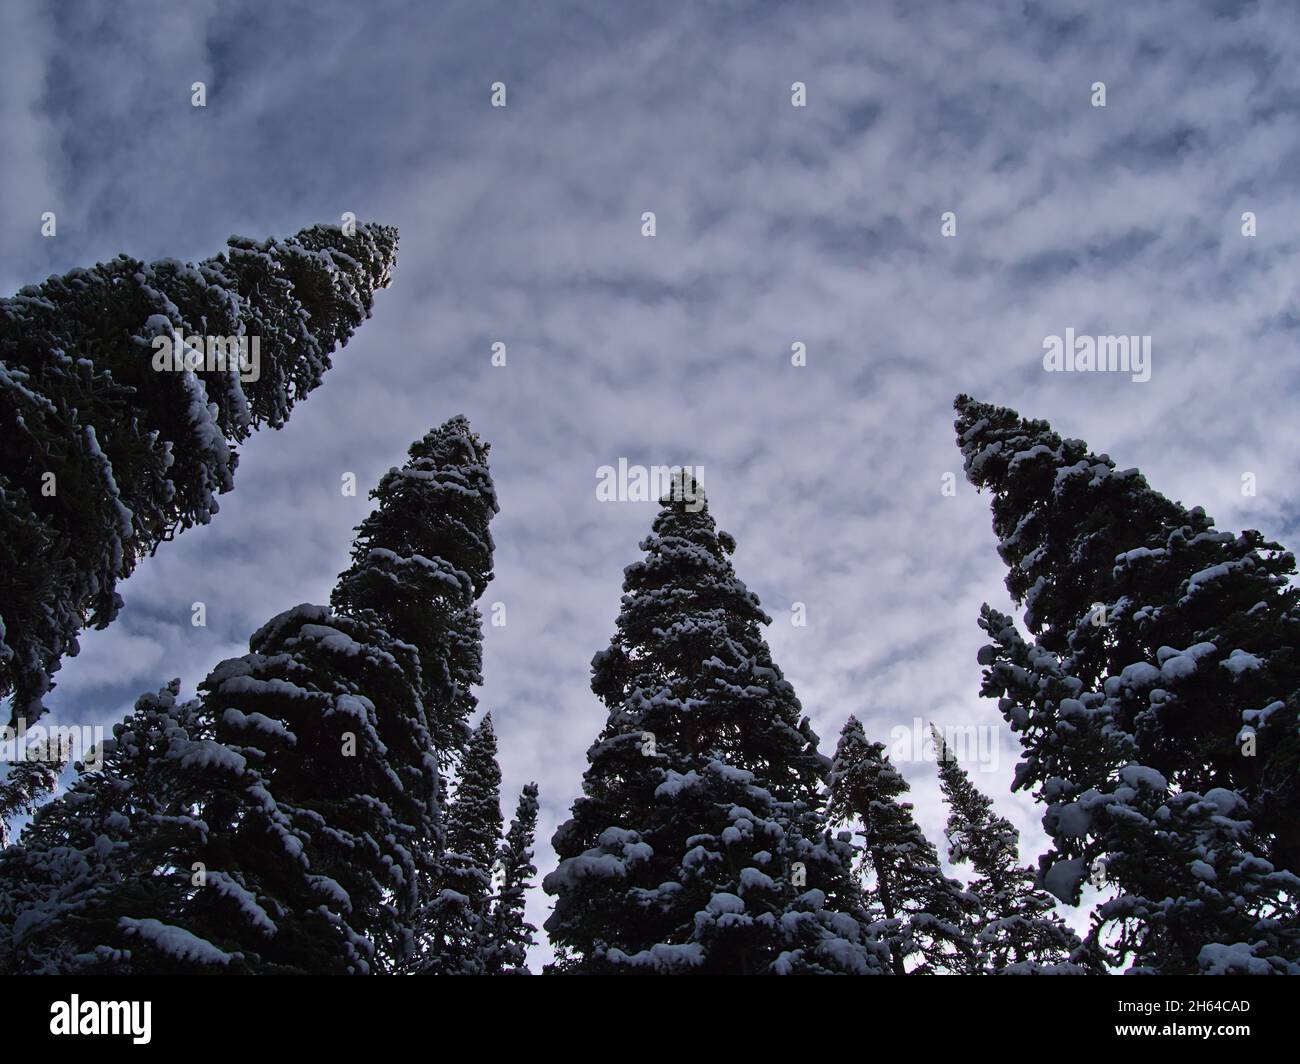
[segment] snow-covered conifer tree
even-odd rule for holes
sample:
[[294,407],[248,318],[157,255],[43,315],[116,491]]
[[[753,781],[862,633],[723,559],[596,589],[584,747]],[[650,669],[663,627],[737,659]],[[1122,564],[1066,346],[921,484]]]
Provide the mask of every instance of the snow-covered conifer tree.
[[476,602],[492,577],[493,542],[488,524],[499,508],[488,467],[489,445],[478,439],[463,416],[457,416],[412,445],[406,465],[390,470],[370,494],[380,505],[358,528],[350,568],[341,575],[331,600],[335,608],[360,615],[373,611],[392,630],[400,630],[421,653],[421,689],[439,754],[447,765],[470,736],[466,721],[478,703],[471,688],[482,683],[482,626]]
[[77,653],[80,629],[110,624],[122,604],[115,585],[131,573],[139,559],[185,528],[208,521],[218,508],[217,495],[232,489],[237,456],[233,446],[262,425],[283,426],[293,405],[318,386],[334,352],[370,314],[374,291],[387,285],[395,259],[397,232],[390,227],[364,224],[348,235],[336,226],[313,226],[284,241],[231,238],[225,252],[194,266],[167,259],[148,265],[125,256],[33,285],[0,302],[0,696],[13,695],[12,715],[33,721],[43,713],[42,701],[63,656]]
[[[121,971],[386,972],[404,970],[417,950],[417,918],[436,881],[442,840],[436,710],[425,705],[426,675],[465,675],[462,640],[441,644],[425,623],[440,608],[461,613],[474,599],[472,573],[492,560],[486,522],[496,508],[484,444],[456,417],[412,446],[409,464],[386,475],[377,512],[361,526],[362,543],[336,589],[336,607],[302,605],[276,616],[252,636],[249,654],[223,661],[204,679],[198,699],[177,702],[178,684],[139,702],[135,716],[117,727],[103,770],[82,774],[65,795],[41,808],[20,844],[0,858],[0,925],[12,930],[0,953],[18,971],[112,970]],[[456,514],[482,514],[482,526],[439,518],[438,498],[452,499]]]
[[946,828],[949,858],[954,864],[969,863],[976,874],[969,888],[979,901],[975,944],[992,973],[1031,974],[1085,974],[1087,966],[1070,959],[1081,950],[1081,942],[1055,913],[1055,899],[1035,886],[1035,873],[1019,862],[1019,833],[1007,819],[996,814],[991,800],[974,786],[937,728],[932,728],[942,792],[950,810]]
[[0,864],[0,903],[14,915],[11,952],[19,971],[339,973],[393,970],[411,949],[413,916],[421,882],[432,875],[438,840],[436,760],[418,691],[419,664],[412,647],[375,625],[306,604],[277,616],[250,639],[250,654],[223,662],[202,682],[200,698],[177,704],[178,685],[140,700],[135,715],[117,727],[103,769],[83,774],[64,796],[40,808],[27,832]]
[[499,796],[501,775],[497,759],[497,745],[490,714],[486,714],[471,735],[462,755],[457,787],[445,815],[445,848],[441,856],[438,891],[428,908],[429,945],[422,971],[428,974],[484,974],[490,941],[489,908],[502,831],[502,819]]
[[1039,646],[1060,656],[1068,672],[1096,691],[1111,677],[1118,701],[1116,726],[1135,738],[1137,756],[1178,786],[1200,791],[1223,786],[1242,794],[1257,822],[1261,846],[1274,863],[1300,872],[1300,732],[1300,591],[1288,581],[1295,572],[1294,556],[1256,532],[1220,533],[1201,508],[1188,510],[1153,491],[1136,469],[1118,470],[1109,456],[1092,454],[1082,440],[1064,440],[1045,422],[1022,419],[1013,411],[959,397],[957,428],[970,483],[993,492],[994,527],[1008,572],[1007,589],[1025,608],[1025,622]]
[[1141,971],[1188,972],[1246,968],[1286,970],[1297,962],[1296,904],[1297,788],[1300,593],[1288,583],[1295,559],[1256,532],[1218,533],[1201,509],[1187,510],[1152,491],[1136,469],[1119,471],[1108,456],[1091,454],[1081,440],[1062,440],[1046,423],[963,397],[957,399],[957,430],[970,483],[993,491],[994,530],[1009,571],[1007,585],[1036,640],[1028,645],[1007,616],[985,606],[979,622],[993,642],[980,651],[985,695],[994,697],[1025,750],[1013,786],[1030,789],[1049,806],[1043,822],[1056,845],[1042,860],[1041,882],[1060,899],[1075,902],[1086,876],[1104,876],[1114,896],[1097,909],[1089,946],[1109,949],[1108,960]]
[[894,974],[979,973],[984,965],[973,940],[972,918],[977,908],[976,897],[943,873],[936,850],[913,819],[911,804],[898,799],[910,789],[879,742],[868,742],[861,723],[851,715],[841,733],[830,775],[828,813],[836,824],[856,824],[861,839],[860,866],[866,877],[871,917],[878,923],[880,936],[889,948],[890,961]]
[[529,783],[523,788],[509,829],[501,845],[498,862],[500,877],[498,889],[492,902],[489,919],[490,935],[484,970],[489,974],[527,974],[526,957],[528,948],[533,945],[536,928],[525,920],[525,898],[537,870],[533,862],[533,848],[538,812],[538,789],[536,783]]
[[682,475],[665,498],[651,535],[640,544],[647,556],[626,568],[621,612],[609,647],[594,657],[592,689],[609,710],[606,725],[589,751],[582,795],[552,839],[561,862],[542,884],[557,901],[545,927],[558,950],[560,971],[647,973],[867,973],[883,971],[882,950],[868,935],[860,895],[850,873],[851,845],[824,831],[820,792],[828,766],[789,682],[772,661],[761,630],[770,620],[731,568],[732,537],[716,530],[699,486]]

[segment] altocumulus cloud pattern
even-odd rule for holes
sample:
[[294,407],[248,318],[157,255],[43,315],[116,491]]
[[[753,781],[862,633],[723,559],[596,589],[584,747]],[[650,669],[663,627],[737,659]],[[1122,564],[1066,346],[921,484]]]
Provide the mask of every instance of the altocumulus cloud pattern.
[[[0,818],[0,971],[29,974],[1218,974],[1300,974],[1300,614],[1291,547],[1299,540],[1295,264],[1300,244],[1299,12],[1284,3],[1094,4],[216,4],[3,6],[0,378]],[[66,1007],[53,1034],[102,1034],[116,1013]]]

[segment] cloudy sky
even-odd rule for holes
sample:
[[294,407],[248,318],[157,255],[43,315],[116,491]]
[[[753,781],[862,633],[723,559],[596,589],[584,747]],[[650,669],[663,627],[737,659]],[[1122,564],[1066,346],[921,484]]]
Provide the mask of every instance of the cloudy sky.
[[[505,603],[507,626],[487,629],[486,707],[501,738],[506,813],[529,778],[542,786],[538,865],[553,867],[549,836],[571,803],[604,712],[587,688],[589,660],[613,633],[622,574],[656,513],[653,503],[596,501],[596,469],[614,463],[701,465],[713,513],[738,542],[735,567],[775,619],[767,637],[828,749],[851,712],[880,740],[916,719],[999,729],[998,764],[969,767],[1020,830],[1027,861],[1046,845],[1032,801],[1007,791],[1018,747],[978,692],[979,603],[1009,609],[987,506],[961,479],[950,402],[961,390],[1048,420],[1230,528],[1253,527],[1296,546],[1296,252],[1300,239],[1300,11],[1290,3],[751,4],[513,3],[17,3],[1,4],[0,291],[116,255],[197,259],[219,252],[229,234],[283,236],[349,212],[402,230],[396,279],[320,387],[280,432],[264,431],[243,447],[236,488],[213,523],[169,543],[121,588],[127,606],[112,629],[86,635],[49,701],[62,723],[112,722],[141,693],[180,675],[187,691],[276,611],[326,599],[368,500],[340,495],[343,472],[370,486],[428,428],[462,412],[490,443],[499,499],[496,576],[483,601]],[[1043,340],[1065,332],[1151,336],[1152,379],[1043,372]],[[932,763],[903,761],[923,827],[938,840],[944,817]],[[190,627],[192,602],[207,603],[208,628]],[[41,212],[56,211],[57,237],[40,236]],[[192,82],[206,82],[207,108],[191,107]],[[493,82],[506,84],[506,108],[489,105]],[[506,343],[507,366],[490,365],[495,341]],[[792,107],[793,82],[805,83],[807,107]],[[1256,474],[1257,495],[1241,495],[1242,473]],[[807,366],[791,365],[793,343],[806,344]],[[941,235],[943,212],[955,212],[956,235]]]

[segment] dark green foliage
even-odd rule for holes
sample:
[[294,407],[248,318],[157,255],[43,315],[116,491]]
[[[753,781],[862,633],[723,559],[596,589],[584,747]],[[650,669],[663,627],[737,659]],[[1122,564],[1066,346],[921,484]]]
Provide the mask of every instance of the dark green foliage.
[[642,547],[647,557],[625,569],[623,606],[610,647],[593,658],[593,690],[608,709],[608,722],[589,752],[583,793],[553,839],[561,863],[543,882],[557,904],[545,926],[560,956],[558,970],[581,972],[872,972],[882,970],[879,946],[870,940],[849,868],[851,847],[825,832],[819,808],[827,765],[791,686],[773,663],[760,628],[771,621],[731,568],[732,538],[716,530],[699,487],[684,477],[674,486]]
[[484,970],[489,973],[527,974],[526,957],[528,948],[533,945],[536,928],[525,921],[525,898],[537,870],[532,860],[534,839],[538,814],[538,789],[536,783],[529,783],[522,790],[515,815],[506,836],[501,845],[498,863],[501,871],[500,887],[493,901],[489,919],[489,941]]
[[445,849],[442,853],[438,892],[429,905],[430,940],[423,969],[427,974],[483,974],[490,936],[489,908],[502,830],[499,793],[501,776],[497,760],[497,744],[489,713],[471,735],[462,755],[458,785],[445,817]]
[[[388,226],[366,225],[347,235],[334,226],[314,226],[285,241],[232,238],[225,253],[192,266],[168,259],[148,265],[125,256],[33,285],[0,302],[0,698],[13,695],[13,716],[35,721],[63,656],[77,653],[80,629],[109,625],[122,605],[115,585],[131,573],[139,559],[185,528],[207,522],[218,509],[217,495],[232,489],[237,456],[232,446],[262,425],[283,426],[293,406],[320,383],[333,351],[369,316],[375,289],[386,286],[395,261],[397,232]],[[256,337],[258,362],[242,368],[237,362],[179,372],[156,370],[156,338]]]
[[429,712],[436,745],[445,764],[464,746],[469,734],[466,721],[478,703],[471,688],[482,683],[481,616],[475,604],[492,578],[493,543],[488,524],[499,508],[488,467],[489,446],[473,434],[465,417],[455,417],[411,446],[407,463],[386,473],[370,496],[380,505],[358,528],[350,568],[341,574],[331,600],[335,608],[361,616],[372,614],[410,641],[420,653],[421,695]]
[[1087,966],[1070,960],[1081,951],[1081,942],[1055,913],[1055,900],[1035,885],[1035,872],[1019,863],[1019,834],[1009,821],[995,813],[992,801],[972,784],[969,777],[945,743],[937,727],[933,729],[941,788],[950,810],[946,828],[949,859],[954,863],[970,863],[976,875],[968,888],[978,901],[976,945],[987,970],[993,973],[1038,974],[1085,974]]
[[860,722],[852,715],[841,732],[831,773],[828,812],[833,824],[856,824],[861,838],[860,865],[867,880],[869,911],[883,941],[888,945],[893,974],[977,973],[982,963],[972,938],[971,921],[978,904],[976,898],[942,871],[937,853],[912,816],[912,804],[897,800],[910,789],[879,742],[868,742]]
[[1293,556],[1256,532],[1220,533],[1200,508],[1187,510],[1152,491],[1136,469],[1118,471],[1107,455],[1092,455],[1082,441],[1061,439],[1047,424],[962,397],[957,398],[957,430],[970,482],[993,492],[994,528],[1010,571],[1006,582],[1036,640],[1027,644],[1009,617],[985,606],[979,623],[993,641],[980,651],[985,695],[994,698],[1025,749],[1013,786],[1031,789],[1048,807],[1044,822],[1055,846],[1042,860],[1041,883],[1063,900],[1076,901],[1085,876],[1103,874],[1114,895],[1097,909],[1089,947],[1139,971],[1292,970],[1300,961],[1296,916],[1300,823],[1296,784],[1300,622]]
[[[418,953],[419,916],[441,874],[440,772],[435,733],[442,707],[426,705],[426,668],[451,676],[476,675],[478,657],[461,661],[464,644],[431,638],[419,600],[434,616],[448,598],[462,616],[490,575],[491,548],[486,526],[496,508],[483,445],[457,417],[414,444],[409,465],[384,477],[377,512],[362,527],[365,545],[338,584],[335,609],[307,604],[280,614],[252,636],[248,654],[219,663],[190,702],[178,702],[179,683],[139,701],[134,715],[117,727],[102,770],[83,773],[66,795],[41,808],[19,845],[0,857],[0,954],[7,971],[393,972],[407,970]],[[427,518],[437,511],[431,500],[451,495],[456,503],[455,535],[436,520],[400,520],[388,511],[406,508]],[[497,812],[497,834],[483,850],[490,865],[501,827]],[[394,592],[386,599],[373,591],[385,585]]]

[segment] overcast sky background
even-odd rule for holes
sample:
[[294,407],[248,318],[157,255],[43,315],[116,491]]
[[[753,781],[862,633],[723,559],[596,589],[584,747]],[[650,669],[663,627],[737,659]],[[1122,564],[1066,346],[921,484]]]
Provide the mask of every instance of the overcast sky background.
[[[212,523],[166,545],[121,588],[127,606],[111,629],[86,635],[49,701],[60,723],[112,723],[140,694],[180,675],[186,692],[273,614],[302,602],[325,602],[376,480],[430,427],[463,412],[488,442],[498,494],[496,576],[481,604],[506,603],[507,627],[486,627],[486,684],[479,697],[499,732],[507,817],[524,782],[541,784],[538,867],[554,867],[549,837],[579,791],[586,753],[606,714],[588,688],[590,658],[612,635],[623,573],[657,512],[654,503],[597,503],[596,468],[615,463],[699,465],[717,523],[737,538],[734,566],[774,619],[767,638],[829,752],[850,712],[878,739],[916,718],[1000,729],[999,766],[972,775],[1021,830],[1026,861],[1046,847],[1034,802],[1007,790],[1019,747],[978,692],[979,603],[1010,610],[987,503],[962,481],[950,402],[962,390],[1040,418],[1143,472],[1166,495],[1297,546],[1296,252],[1300,239],[1300,9],[1291,3],[751,4],[512,3],[17,3],[0,4],[0,291],[126,252],[141,259],[209,257],[233,234],[280,237],[349,212],[402,230],[395,281],[317,390],[279,433],[265,429],[244,446],[235,488]],[[1065,331],[1152,336],[1152,380],[1044,373],[1042,339]],[[944,819],[933,763],[903,763],[924,829],[939,843]],[[190,627],[193,601],[207,603],[207,629]],[[492,82],[507,84],[508,107],[489,106]],[[192,82],[207,83],[207,108],[190,106]],[[491,367],[490,345],[507,343],[508,367]],[[791,107],[793,81],[807,83],[807,108]],[[942,212],[957,212],[957,236],[940,236]],[[350,470],[363,490],[343,498],[339,478]],[[1242,211],[1257,213],[1258,236],[1241,235]],[[45,210],[57,212],[57,237],[39,234]],[[656,212],[657,236],[641,236],[641,212]],[[789,364],[793,342],[807,344],[807,367]],[[548,901],[537,891],[529,913],[540,927]],[[1095,81],[1106,83],[1107,107],[1090,106]],[[940,494],[944,472],[958,475],[956,497]],[[791,624],[792,603],[806,604],[807,627]],[[1240,494],[1245,471],[1257,475],[1258,495]]]

